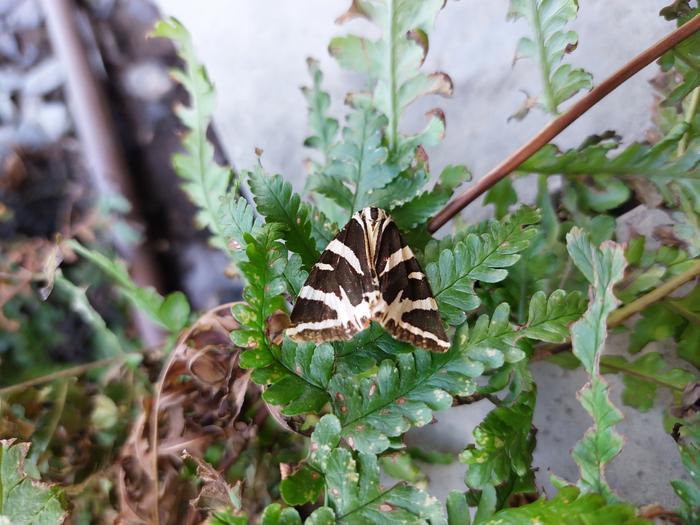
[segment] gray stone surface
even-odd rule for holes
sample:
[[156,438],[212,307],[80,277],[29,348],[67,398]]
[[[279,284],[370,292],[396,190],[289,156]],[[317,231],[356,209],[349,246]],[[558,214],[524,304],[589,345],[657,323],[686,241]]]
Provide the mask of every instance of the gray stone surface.
[[[216,124],[230,158],[239,169],[251,166],[255,160],[254,147],[264,148],[264,163],[270,171],[283,172],[300,189],[303,183],[303,161],[308,154],[301,146],[306,130],[306,107],[298,87],[308,83],[305,58],[312,55],[321,61],[336,114],[341,114],[343,93],[362,84],[360,79],[339,69],[326,50],[330,37],[368,27],[361,20],[340,28],[332,22],[347,6],[350,0],[235,0],[209,0],[204,3],[187,0],[159,0],[165,14],[178,16],[192,32],[199,53],[217,87],[219,101]],[[521,89],[537,95],[539,83],[538,70],[525,60],[511,66],[516,41],[528,30],[522,22],[507,22],[507,0],[451,0],[438,20],[425,69],[450,73],[456,90],[451,100],[431,98],[417,102],[403,122],[407,130],[419,128],[426,110],[438,105],[444,109],[447,117],[447,137],[441,145],[429,151],[434,172],[451,163],[466,163],[478,178],[547,123],[547,117],[535,111],[523,122],[507,121],[523,100]],[[656,15],[667,0],[614,1],[586,0],[575,27],[581,40],[572,62],[592,72],[597,83],[674,27]],[[621,496],[641,504],[655,502],[675,507],[676,499],[667,481],[683,473],[672,441],[661,429],[663,398],[654,411],[644,415],[625,408],[626,419],[618,428],[626,436],[626,448],[609,469],[609,480]],[[584,375],[542,363],[532,368],[540,388],[535,422],[539,430],[536,457],[539,483],[547,489],[549,471],[572,481],[578,472],[568,453],[591,422],[576,400],[575,393],[584,383]],[[556,141],[563,146],[574,146],[590,134],[616,128],[628,141],[644,138],[653,98],[648,82],[658,69],[651,65],[579,120]],[[411,433],[410,441],[456,453],[471,441],[471,430],[491,408],[486,401],[473,406],[457,408],[437,415],[438,423]],[[429,467],[432,493],[443,498],[450,489],[462,487],[463,467],[458,464],[448,467]],[[489,212],[476,203],[464,213],[471,218],[482,217]],[[613,398],[620,407],[621,381],[612,377]],[[624,344],[612,342],[607,351],[624,350]],[[527,194],[532,194],[529,181],[518,181]]]

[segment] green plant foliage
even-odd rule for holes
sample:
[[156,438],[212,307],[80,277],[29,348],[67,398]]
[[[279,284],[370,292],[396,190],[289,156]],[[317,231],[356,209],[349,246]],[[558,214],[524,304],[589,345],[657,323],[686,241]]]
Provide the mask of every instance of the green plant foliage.
[[630,505],[618,503],[612,504],[606,503],[605,498],[597,494],[581,494],[576,487],[565,487],[551,500],[541,499],[529,504],[515,508],[502,510],[483,523],[487,525],[559,525],[564,523],[571,525],[651,525],[648,520],[637,518],[635,509]]
[[469,233],[462,239],[455,239],[453,246],[449,245],[449,240],[429,243],[426,248],[424,259],[430,261],[426,266],[426,272],[444,319],[451,325],[461,324],[466,319],[466,313],[479,306],[480,301],[474,290],[475,281],[494,283],[504,280],[508,273],[506,269],[514,265],[520,258],[519,254],[526,249],[530,241],[536,234],[535,228],[530,226],[539,220],[539,215],[536,209],[523,207],[502,222],[489,221],[484,233]]
[[29,443],[14,443],[14,440],[0,440],[0,523],[7,523],[13,525],[58,525],[64,522],[67,516],[64,506],[62,493],[57,488],[38,481],[38,473],[35,466],[28,461],[27,456],[30,447]]
[[[246,173],[253,193],[258,212],[264,216],[266,222],[279,225],[278,238],[284,238],[286,247],[300,256],[307,271],[318,260],[319,250],[324,248],[332,238],[331,230],[323,227],[327,221],[319,212],[315,212],[309,204],[302,201],[300,196],[293,192],[291,185],[283,179],[281,175],[268,176],[263,171],[259,164],[253,171]],[[314,228],[314,222],[319,226]]]
[[339,442],[341,434],[340,423],[335,416],[325,415],[319,424],[322,429],[315,431],[312,440],[310,461],[319,466],[325,476],[327,497],[336,516],[336,524],[362,524],[366,523],[389,524],[399,522],[440,524],[445,522],[440,503],[419,489],[400,483],[388,489],[381,488],[379,484],[380,469],[376,456],[362,453],[353,455],[349,450],[332,446]]
[[670,482],[683,504],[681,514],[685,524],[689,525],[698,522],[700,517],[700,421],[696,415],[690,421],[685,421],[679,430],[679,450],[684,467],[689,476],[690,480],[676,480]]
[[[375,41],[355,35],[333,38],[328,49],[342,67],[367,74],[370,78],[370,85],[373,90],[374,103],[379,111],[388,118],[387,139],[390,153],[394,155],[401,146],[399,132],[399,121],[402,111],[416,98],[430,93],[451,94],[452,84],[449,78],[443,73],[424,74],[420,69],[428,48],[428,35],[443,4],[442,0],[427,0],[420,2],[409,0],[353,0],[352,5],[341,21],[359,16],[367,19],[379,27],[383,37]],[[409,145],[408,150],[412,150],[415,146]]]
[[301,344],[297,345],[286,339],[281,349],[277,346],[270,349],[276,362],[263,369],[259,369],[254,372],[252,378],[256,383],[268,386],[262,397],[269,403],[275,405],[286,405],[281,414],[289,416],[320,411],[328,401],[328,395],[326,391],[333,367],[334,356],[332,347],[327,344],[316,346],[312,344]]
[[622,395],[622,400],[626,405],[634,407],[643,412],[650,410],[653,406],[655,401],[658,387],[663,387],[681,393],[690,382],[698,379],[695,374],[679,368],[669,368],[659,352],[650,352],[631,362],[622,356],[604,356],[601,361],[601,369],[602,373],[619,372],[624,372],[624,389]]
[[118,260],[109,258],[94,250],[90,250],[73,239],[67,244],[82,257],[94,264],[110,278],[117,286],[122,295],[128,300],[139,310],[145,314],[152,320],[173,334],[178,332],[189,322],[190,306],[185,295],[181,292],[174,292],[163,298],[153,287],[141,287],[132,280],[124,263]]
[[349,113],[347,124],[343,130],[343,140],[334,146],[329,152],[330,162],[325,175],[316,176],[314,190],[319,193],[333,200],[341,207],[348,211],[344,223],[349,219],[352,214],[374,203],[374,190],[384,187],[398,174],[398,170],[386,162],[388,153],[382,142],[382,133],[387,124],[386,118],[374,109],[368,99],[357,95],[353,100],[354,111]]
[[392,217],[400,228],[405,231],[409,231],[418,227],[423,226],[449,201],[455,190],[461,183],[470,180],[471,174],[465,166],[457,165],[446,167],[440,174],[439,182],[430,191],[426,191],[392,208],[391,213]]
[[623,443],[622,437],[614,431],[613,426],[622,420],[622,415],[608,399],[608,384],[601,378],[599,364],[607,333],[606,321],[608,316],[617,306],[619,302],[612,291],[614,285],[622,279],[626,263],[621,246],[610,242],[605,243],[599,248],[592,244],[588,235],[575,227],[567,236],[567,248],[574,263],[590,284],[591,301],[585,315],[571,327],[572,350],[590,376],[590,381],[579,393],[581,404],[593,418],[594,425],[575,446],[572,456],[579,466],[581,474],[580,484],[583,489],[601,494],[609,501],[616,499],[604,478],[604,466],[621,451]]
[[499,220],[506,216],[511,206],[516,204],[518,201],[518,196],[513,186],[511,178],[506,177],[493,186],[485,195],[484,204],[494,204],[494,216]]
[[431,353],[420,350],[408,353],[390,354],[379,365],[376,376],[358,379],[341,372],[333,376],[329,384],[334,410],[343,425],[343,435],[351,446],[362,452],[381,453],[391,445],[391,438],[399,436],[413,426],[422,426],[432,421],[433,411],[443,410],[452,405],[452,395],[471,395],[477,387],[474,378],[489,370],[499,369],[506,363],[515,363],[524,359],[525,353],[517,345],[519,339],[545,337],[547,341],[560,341],[554,334],[563,334],[566,326],[579,316],[583,308],[580,295],[576,293],[566,296],[558,290],[547,300],[540,296],[533,300],[531,322],[518,329],[510,323],[510,308],[504,303],[498,307],[491,318],[487,315],[480,316],[471,328],[465,323],[460,327],[448,352],[441,354]]
[[246,234],[256,237],[259,233],[263,223],[253,207],[244,198],[237,195],[232,191],[223,198],[219,211],[219,222],[221,229],[221,234],[226,243],[229,253],[234,260],[239,263],[245,258],[246,242],[245,238]]
[[279,503],[274,503],[267,506],[264,511],[261,517],[261,525],[301,525],[302,522],[298,512],[293,508],[288,507],[283,509]]
[[533,37],[522,37],[517,45],[516,59],[526,57],[537,61],[541,71],[543,90],[541,105],[546,112],[554,115],[558,113],[558,106],[583,89],[590,89],[592,85],[592,75],[580,68],[574,68],[569,64],[561,63],[564,56],[578,45],[578,35],[573,31],[565,29],[576,18],[578,7],[578,0],[511,0],[508,18],[514,19],[525,18],[533,30]]
[[[700,60],[700,36],[696,33],[681,42],[661,57],[659,63],[663,71],[674,69],[681,75],[682,80],[668,95],[663,102],[663,106],[672,106],[678,104],[693,91],[696,87],[700,86],[700,72],[697,67]],[[682,0],[661,10],[661,14],[668,20],[676,20],[679,27],[698,14],[698,7],[691,8],[688,0]]]
[[171,72],[173,76],[186,90],[190,99],[189,106],[178,106],[176,110],[179,118],[188,130],[183,139],[184,153],[177,153],[172,160],[173,167],[182,181],[182,188],[197,207],[196,221],[201,228],[208,228],[211,233],[210,241],[215,247],[227,251],[219,211],[220,201],[225,195],[233,177],[232,169],[216,164],[214,148],[207,138],[207,131],[213,116],[215,105],[215,95],[213,86],[204,67],[197,59],[193,44],[189,33],[180,22],[173,18],[157,22],[153,32],[154,36],[169,39],[175,44],[184,63],[184,70],[175,69]]
[[274,359],[270,351],[270,346],[265,329],[267,320],[274,312],[287,310],[283,295],[286,288],[282,275],[286,264],[287,252],[278,240],[281,228],[275,224],[265,224],[257,237],[245,234],[247,260],[241,263],[240,267],[248,283],[243,294],[244,303],[235,305],[233,309],[234,316],[241,326],[231,334],[234,342],[244,348],[250,348],[241,355],[241,366],[248,368],[258,368],[271,364]]
[[[521,165],[518,169],[525,173],[538,173],[548,175],[560,174],[568,177],[589,176],[594,177],[597,185],[588,189],[585,194],[594,211],[607,209],[615,206],[624,201],[625,195],[629,195],[629,190],[623,189],[620,181],[616,182],[612,193],[606,187],[610,182],[610,176],[634,176],[645,177],[654,183],[668,202],[676,202],[668,185],[673,183],[677,189],[681,189],[693,205],[698,206],[697,184],[700,177],[698,166],[700,159],[700,149],[693,145],[679,155],[677,149],[678,143],[688,129],[687,122],[678,125],[661,140],[652,146],[640,143],[631,144],[614,156],[610,155],[619,147],[619,137],[602,136],[586,142],[579,148],[560,152],[555,145],[546,145]],[[615,200],[605,202],[602,198]],[[601,197],[597,202],[597,191]]]
[[379,459],[380,465],[383,473],[394,479],[412,483],[416,483],[426,479],[426,476],[415,462],[410,454],[406,452],[395,452],[383,454]]
[[471,521],[469,507],[464,493],[454,490],[449,493],[446,502],[448,525],[470,525]]
[[496,486],[506,482],[511,484],[519,482],[523,485],[531,485],[530,491],[534,491],[534,475],[531,470],[532,456],[535,445],[535,440],[532,424],[536,396],[534,390],[522,394],[513,406],[500,406],[490,412],[482,422],[474,430],[475,443],[467,447],[460,456],[460,461],[468,466],[465,481],[471,489],[482,489],[488,485]]
[[269,342],[267,331],[268,320],[274,313],[286,311],[286,303],[283,295],[286,289],[284,274],[288,264],[287,251],[279,241],[282,229],[279,224],[273,223],[262,226],[258,238],[245,233],[247,260],[240,262],[240,268],[248,283],[244,291],[244,302],[233,306],[233,314],[241,326],[232,333],[232,339],[237,345],[248,349],[240,356],[240,367],[255,369],[251,377],[257,384],[267,386],[262,398],[272,405],[286,405],[282,414],[294,415],[319,410],[328,400],[325,390],[333,364],[333,351],[329,345],[297,345],[286,339],[282,348]]
[[[629,351],[635,353],[640,351],[649,343],[653,341],[662,341],[672,338],[677,342],[677,355],[695,366],[700,368],[700,356],[697,350],[700,340],[700,330],[698,321],[700,321],[700,287],[696,287],[684,297],[670,299],[661,303],[654,304],[643,311],[639,320],[635,324],[630,339]],[[690,260],[691,265],[694,260]]]
[[302,92],[307,100],[308,108],[308,121],[311,135],[304,140],[304,146],[318,150],[326,158],[335,141],[339,127],[338,121],[328,116],[331,100],[329,94],[322,89],[323,74],[316,59],[308,58],[307,64],[312,80],[312,87],[302,87]]
[[331,451],[339,445],[340,441],[341,428],[338,419],[330,414],[322,417],[312,433],[308,456],[292,475],[283,480],[280,485],[280,491],[283,498],[288,504],[299,505],[316,501],[325,486],[325,479],[322,474],[326,471]]

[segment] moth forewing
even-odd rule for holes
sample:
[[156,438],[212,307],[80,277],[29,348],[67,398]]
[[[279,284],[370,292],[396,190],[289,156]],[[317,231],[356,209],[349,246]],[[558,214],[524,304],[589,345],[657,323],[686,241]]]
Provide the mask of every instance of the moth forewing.
[[366,208],[354,215],[328,246],[312,269],[298,297],[291,314],[291,326],[286,332],[294,340],[321,342],[350,339],[357,333],[367,328],[372,320],[378,321],[394,338],[431,351],[447,351],[449,344],[430,285],[411,249],[405,242],[393,220],[382,209]]

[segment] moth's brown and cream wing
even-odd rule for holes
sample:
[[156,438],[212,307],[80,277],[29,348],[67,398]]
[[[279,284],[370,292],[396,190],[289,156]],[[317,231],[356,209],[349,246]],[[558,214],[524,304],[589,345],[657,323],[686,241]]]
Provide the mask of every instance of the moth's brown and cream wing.
[[296,340],[320,342],[351,339],[354,335],[369,326],[371,314],[366,296],[375,286],[372,281],[372,274],[367,247],[367,237],[364,223],[357,213],[329,244],[318,261],[311,270],[308,278],[301,290],[291,313],[291,327],[287,329],[287,335]]
[[380,292],[383,300],[381,316],[378,320],[390,334],[397,339],[427,350],[441,352],[447,351],[450,346],[439,312],[437,304],[426,276],[410,248],[403,239],[395,223],[389,218],[378,240],[374,263],[377,272]]

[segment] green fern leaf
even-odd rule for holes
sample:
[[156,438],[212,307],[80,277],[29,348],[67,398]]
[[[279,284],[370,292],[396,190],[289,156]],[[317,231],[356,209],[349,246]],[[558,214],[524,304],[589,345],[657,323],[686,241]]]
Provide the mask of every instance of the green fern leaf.
[[279,225],[279,238],[284,238],[286,247],[290,250],[300,255],[304,266],[307,270],[317,262],[319,255],[319,247],[313,233],[314,212],[308,204],[303,202],[298,194],[294,193],[290,184],[283,179],[281,175],[267,176],[259,164],[254,171],[247,173],[250,186],[259,212],[264,216],[267,223],[273,223]]
[[484,525],[560,525],[564,523],[568,525],[649,525],[650,521],[636,517],[637,513],[636,509],[628,504],[608,504],[603,497],[597,494],[580,494],[579,488],[568,486],[561,489],[557,495],[551,500],[540,499],[532,503],[514,508],[499,511],[488,520],[480,522]]
[[157,292],[153,287],[141,287],[132,280],[124,262],[117,259],[110,258],[94,250],[90,250],[74,240],[69,240],[68,244],[74,251],[97,267],[113,281],[122,295],[149,318],[157,324],[172,334],[177,334],[189,322],[190,306],[185,295],[181,291],[174,292],[164,297]]
[[354,213],[375,202],[373,195],[374,190],[384,187],[398,174],[397,170],[387,163],[387,150],[382,143],[383,129],[386,125],[386,118],[371,107],[367,100],[361,97],[355,97],[353,104],[355,110],[348,115],[347,124],[343,130],[343,141],[335,145],[329,153],[330,163],[327,169],[327,174],[318,176],[314,190],[333,200],[347,211],[346,221]]
[[451,94],[452,84],[448,76],[442,73],[426,74],[420,71],[428,46],[428,35],[443,4],[443,0],[426,0],[419,2],[411,0],[354,0],[351,7],[341,21],[358,16],[364,17],[379,27],[383,37],[376,41],[353,35],[332,39],[329,49],[342,67],[367,74],[370,78],[370,82],[376,107],[388,118],[387,137],[390,153],[395,154],[399,148],[400,138],[398,133],[400,114],[416,98],[429,93]]
[[37,467],[27,459],[30,443],[19,443],[15,444],[14,439],[0,440],[0,523],[4,523],[16,525],[60,525],[67,518],[67,513],[64,509],[65,503],[63,494],[58,488],[36,480],[39,476]]
[[[696,33],[691,35],[661,57],[659,63],[663,71],[674,69],[680,74],[682,80],[668,95],[662,104],[668,107],[677,105],[697,87],[700,86],[700,36]],[[661,12],[668,20],[675,19],[679,27],[697,15],[700,10],[696,7],[691,9],[688,2],[674,2],[674,5],[663,9]]]
[[[580,295],[576,293],[565,296],[558,290],[545,303],[552,306],[540,313],[539,307],[533,305],[532,310],[538,311],[529,324],[517,329],[510,322],[510,307],[505,303],[499,306],[490,319],[487,315],[480,316],[470,329],[466,323],[459,328],[450,350],[442,355],[418,350],[406,353],[399,347],[386,346],[376,332],[368,330],[369,334],[345,344],[346,348],[337,351],[338,371],[328,383],[334,410],[342,422],[343,434],[349,444],[361,452],[380,453],[390,446],[392,438],[399,436],[413,426],[423,426],[432,420],[434,411],[446,409],[452,404],[452,395],[471,395],[476,389],[474,378],[489,370],[498,369],[506,363],[516,363],[524,359],[525,354],[516,343],[523,338],[536,339],[542,335],[551,341],[552,335],[562,333],[574,316],[572,311]],[[380,362],[376,376],[360,379],[348,373],[348,366],[344,364],[343,352],[351,362],[361,358],[368,361],[362,368],[368,369]]]
[[609,501],[615,501],[615,496],[605,480],[604,466],[621,451],[623,441],[621,436],[613,430],[613,426],[622,420],[622,415],[608,398],[609,387],[600,374],[600,359],[607,333],[606,321],[608,316],[616,307],[619,302],[613,293],[613,286],[623,278],[626,263],[621,246],[608,241],[599,248],[593,245],[587,235],[575,227],[567,236],[567,248],[574,263],[591,285],[591,301],[585,315],[571,327],[573,353],[579,358],[591,379],[579,393],[581,403],[593,418],[594,424],[574,448],[572,456],[579,466],[581,474],[580,485],[584,490],[602,494]]
[[227,247],[219,217],[220,200],[225,196],[233,176],[232,169],[216,164],[214,148],[207,138],[207,131],[211,121],[215,105],[215,93],[205,68],[198,62],[190,34],[181,23],[173,18],[163,21],[158,21],[152,35],[173,41],[185,66],[183,70],[173,70],[172,75],[186,90],[190,99],[190,105],[176,107],[177,115],[188,130],[183,139],[184,153],[176,154],[172,160],[175,171],[182,180],[182,187],[192,202],[199,208],[195,219],[200,228],[208,228],[212,235],[210,242],[216,247],[227,252]]
[[304,271],[301,257],[297,254],[291,254],[284,271],[284,277],[287,283],[287,289],[291,297],[297,297],[308,276],[308,272]]
[[432,190],[424,192],[392,208],[390,214],[401,230],[411,230],[424,225],[448,202],[455,190],[461,183],[470,179],[471,175],[465,166],[447,166],[440,175],[440,181]]
[[278,503],[274,503],[267,506],[264,510],[261,516],[261,525],[301,525],[302,523],[301,519],[297,510],[290,507],[284,508]]
[[688,480],[674,480],[670,482],[674,490],[683,503],[680,513],[683,518],[683,523],[688,524],[698,523],[700,518],[700,420],[697,415],[686,421],[678,430],[679,451],[683,465],[688,475]]
[[536,60],[542,72],[543,88],[542,105],[547,112],[553,115],[557,114],[559,105],[583,89],[590,89],[592,85],[592,76],[586,71],[561,62],[565,54],[576,47],[578,43],[578,36],[574,31],[566,30],[566,26],[576,18],[578,7],[578,0],[511,0],[509,18],[514,19],[525,18],[534,31],[533,37],[522,37],[517,45],[516,58],[527,57]]
[[258,384],[268,385],[263,395],[264,400],[273,405],[285,405],[282,414],[289,416],[312,412],[318,412],[329,400],[326,391],[333,367],[334,357],[332,346],[326,344],[317,346],[313,344],[295,344],[286,338],[281,349],[277,346],[271,349],[276,362],[272,365],[263,369],[256,370],[251,377]]
[[284,274],[288,266],[287,251],[278,239],[281,234],[281,226],[272,222],[263,226],[258,236],[245,235],[247,260],[241,262],[240,267],[248,283],[243,292],[244,303],[233,306],[233,314],[240,326],[230,334],[235,344],[248,349],[241,354],[240,367],[255,369],[251,377],[254,382],[266,387],[263,397],[271,405],[284,405],[282,413],[289,416],[320,410],[328,401],[326,389],[333,365],[333,351],[329,345],[297,345],[286,339],[282,348],[271,343],[266,332],[268,319],[276,312],[287,310],[284,295],[287,285]]
[[583,295],[577,292],[567,293],[562,290],[556,290],[548,298],[542,290],[534,294],[530,302],[528,319],[526,327],[527,337],[551,343],[561,343],[567,340],[569,335],[569,325],[578,319],[585,310],[587,301]]
[[245,257],[245,252],[247,244],[245,238],[247,233],[255,238],[259,234],[262,227],[262,221],[257,215],[253,207],[243,198],[231,192],[222,200],[219,212],[219,223],[221,227],[222,236],[226,242],[227,247],[231,256],[236,263],[240,263]]
[[465,481],[471,489],[482,489],[488,485],[496,486],[506,482],[512,484],[520,480],[522,485],[531,485],[534,475],[531,469],[532,457],[535,445],[535,437],[532,424],[535,402],[535,390],[521,394],[517,403],[511,406],[500,406],[490,412],[473,432],[475,443],[467,447],[460,456],[460,461],[468,466]]
[[286,288],[285,282],[282,275],[287,262],[287,252],[277,239],[281,236],[281,227],[273,223],[264,225],[257,237],[245,233],[247,260],[241,262],[240,268],[248,283],[243,292],[244,303],[233,306],[233,314],[241,326],[232,333],[233,342],[243,348],[250,348],[241,355],[241,366],[245,368],[259,368],[272,364],[274,360],[265,330],[267,320],[274,312],[287,310],[283,294]]
[[688,384],[699,379],[695,374],[679,368],[669,368],[659,352],[650,352],[631,362],[622,356],[602,356],[601,361],[601,373],[612,373],[621,372],[625,375],[623,379],[624,387],[622,394],[622,400],[625,405],[634,407],[643,412],[649,411],[653,407],[656,397],[658,387],[668,388],[680,394]]
[[494,221],[488,223],[488,231],[480,235],[469,233],[450,248],[443,249],[435,262],[436,251],[440,248],[440,243],[434,243],[426,249],[425,258],[430,261],[426,267],[426,272],[444,319],[451,325],[461,324],[466,317],[466,312],[474,309],[481,303],[474,291],[474,281],[493,283],[501,281],[507,276],[507,268],[511,267],[519,260],[521,252],[525,250],[536,233],[536,229],[530,226],[539,220],[539,213],[534,209],[524,208],[502,222]]
[[302,87],[302,91],[308,103],[308,119],[311,135],[304,140],[304,146],[315,149],[327,157],[329,151],[335,141],[339,127],[337,120],[327,116],[331,101],[329,94],[322,89],[323,74],[319,66],[318,61],[308,57],[307,62],[309,72],[312,78],[312,87]]

